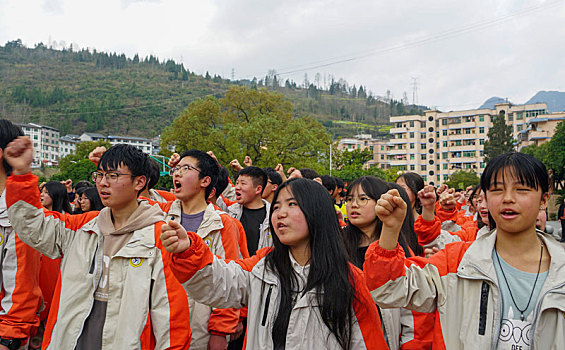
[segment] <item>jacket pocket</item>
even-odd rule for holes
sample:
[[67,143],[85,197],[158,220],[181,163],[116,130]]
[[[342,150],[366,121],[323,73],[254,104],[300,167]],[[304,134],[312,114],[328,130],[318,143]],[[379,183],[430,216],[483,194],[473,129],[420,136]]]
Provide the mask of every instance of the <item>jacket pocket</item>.
[[269,288],[267,295],[265,304],[264,309],[261,325],[264,326],[265,326],[268,313],[271,296],[273,286],[271,285]]

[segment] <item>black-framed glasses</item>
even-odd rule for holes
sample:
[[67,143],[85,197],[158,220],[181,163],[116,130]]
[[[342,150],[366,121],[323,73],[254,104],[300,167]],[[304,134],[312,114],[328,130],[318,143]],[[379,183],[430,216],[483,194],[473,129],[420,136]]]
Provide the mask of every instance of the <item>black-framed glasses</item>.
[[190,169],[197,171],[198,173],[202,172],[200,170],[193,166],[189,164],[184,164],[186,165],[176,166],[174,167],[169,170],[169,175],[172,176],[177,172],[181,176],[188,172]]
[[103,173],[104,172],[94,171],[91,174],[92,181],[96,183],[100,182],[104,176],[108,183],[117,183],[117,180],[118,182],[120,176],[128,176],[135,177],[131,174],[127,174],[115,172],[114,171]]

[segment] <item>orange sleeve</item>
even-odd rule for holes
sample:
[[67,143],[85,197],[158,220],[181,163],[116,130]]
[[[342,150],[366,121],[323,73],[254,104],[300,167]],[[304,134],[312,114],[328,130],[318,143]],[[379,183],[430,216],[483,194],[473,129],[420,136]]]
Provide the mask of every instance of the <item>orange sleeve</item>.
[[1,300],[2,314],[0,317],[0,337],[8,339],[24,339],[29,338],[32,329],[39,325],[39,318],[37,314],[42,302],[38,279],[39,275],[39,265],[40,255],[37,251],[23,243],[13,231],[10,237],[4,248],[6,250],[2,264],[2,277],[4,282],[1,291]]
[[429,244],[435,240],[439,236],[441,232],[441,222],[436,215],[433,221],[428,221],[423,219],[421,215],[415,220],[414,226],[414,230],[418,237],[418,243],[422,246]]
[[169,202],[173,201],[177,199],[174,194],[168,191],[158,190],[154,190],[157,192],[168,202]]
[[[159,238],[161,231],[161,227],[165,222],[155,224],[155,233],[156,247],[160,249],[162,258],[164,279],[166,287],[166,291],[168,302],[168,325],[159,332],[168,334],[170,343],[168,349],[185,350],[189,348],[192,333],[189,326],[190,322],[190,315],[187,295],[182,285],[180,284],[171,270],[169,264],[171,254],[165,250]],[[156,324],[154,319],[156,316],[161,317],[167,317],[163,311],[156,310],[151,313],[152,327]]]
[[389,349],[382,330],[381,322],[376,305],[373,301],[365,281],[365,278],[362,271],[350,264],[354,278],[355,296],[353,303],[354,312],[357,319],[360,330],[367,349]]
[[[212,310],[208,324],[208,330],[211,334],[220,335],[227,335],[235,332],[239,319],[239,310],[231,308],[225,309],[216,308]],[[220,215],[224,226],[220,231],[222,243],[225,254],[224,259],[234,260],[239,258],[239,250],[238,239],[239,231],[233,219],[226,214]]]

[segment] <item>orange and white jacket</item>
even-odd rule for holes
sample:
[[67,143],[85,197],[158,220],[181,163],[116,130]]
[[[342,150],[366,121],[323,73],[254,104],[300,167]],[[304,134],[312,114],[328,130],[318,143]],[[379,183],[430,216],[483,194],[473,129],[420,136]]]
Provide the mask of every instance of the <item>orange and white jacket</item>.
[[[55,212],[44,212],[41,208],[37,177],[31,174],[10,176],[6,182],[8,214],[22,241],[50,258],[58,258],[63,256],[60,273],[43,339],[43,349],[74,349],[94,302],[94,293],[100,281],[103,261],[103,237],[97,225],[98,211],[79,215],[62,214]],[[162,221],[134,232],[129,241],[111,258],[108,266],[110,287],[102,338],[102,349],[188,349],[190,341],[189,310],[185,290],[175,278],[166,262],[170,260],[159,239],[161,226],[165,223]]]
[[[272,336],[272,328],[277,314],[279,299],[279,279],[265,264],[265,257],[272,248],[261,249],[251,258],[228,262],[213,256],[199,236],[190,232],[191,247],[183,253],[173,255],[171,268],[179,280],[188,285],[191,296],[202,303],[219,307],[237,307],[249,306],[245,347],[249,349],[273,349]],[[342,349],[323,322],[317,306],[315,293],[308,292],[298,298],[290,316],[285,349]],[[353,322],[351,340],[351,349],[387,349],[376,307],[372,300],[366,285],[363,274],[359,269],[351,265],[355,279],[356,297],[353,303]]]
[[[502,317],[502,302],[499,289],[499,282],[495,272],[492,253],[496,240],[496,229],[478,238],[473,242],[461,242],[451,243],[428,259],[419,257],[406,259],[400,246],[393,250],[386,250],[379,246],[378,241],[371,244],[367,252],[364,267],[365,276],[373,298],[380,307],[403,307],[422,312],[432,312],[437,309],[436,327],[434,332],[439,333],[439,342],[434,337],[434,350],[441,349],[457,350],[462,349],[497,349]],[[543,240],[551,257],[549,272],[535,305],[532,328],[531,349],[565,349],[565,251],[560,244],[538,232],[539,238]]]
[[[208,306],[197,302],[189,296],[188,298],[190,310],[190,327],[192,331],[191,349],[200,349],[207,350],[210,334],[221,335],[225,336],[235,332],[239,319],[239,311],[236,309],[226,309],[212,308]],[[213,204],[209,204],[205,210],[203,220],[198,229],[197,233],[204,241],[210,250],[212,254],[225,259],[235,260],[241,257],[237,240],[238,234],[238,229],[233,219],[228,214],[217,211]],[[162,203],[158,203],[161,208],[167,215],[167,221],[172,220],[180,223],[182,210],[180,201],[176,200],[172,202]],[[185,289],[189,288],[185,285]]]
[[476,222],[472,221],[464,223],[460,230],[453,232],[442,229],[442,221],[436,216],[433,221],[428,221],[419,216],[415,221],[414,230],[418,237],[419,244],[424,247],[437,247],[442,250],[446,244],[460,241],[471,242],[477,238],[489,232],[488,226],[485,226],[479,230]]
[[0,197],[0,266],[1,270],[0,291],[0,337],[7,339],[28,339],[33,328],[39,325],[38,313],[42,303],[41,293],[38,283],[40,263],[40,254],[36,251],[21,241],[14,231],[8,219],[5,191]]

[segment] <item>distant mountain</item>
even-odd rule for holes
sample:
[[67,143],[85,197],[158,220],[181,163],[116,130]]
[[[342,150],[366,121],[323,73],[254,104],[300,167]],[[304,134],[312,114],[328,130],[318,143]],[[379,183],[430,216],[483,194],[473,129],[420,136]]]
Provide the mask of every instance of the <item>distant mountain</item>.
[[495,104],[503,103],[507,102],[507,100],[503,98],[497,97],[491,97],[482,104],[479,108],[480,109],[493,109],[495,108]]
[[526,102],[526,104],[539,103],[546,103],[547,107],[549,113],[565,111],[565,92],[553,91],[538,91],[532,98]]
[[[547,106],[548,113],[559,112],[565,111],[565,92],[555,91],[539,91],[524,104],[545,103]],[[498,97],[491,97],[482,104],[478,109],[485,109],[483,108],[493,109],[495,108],[495,104],[508,102],[506,99]]]

